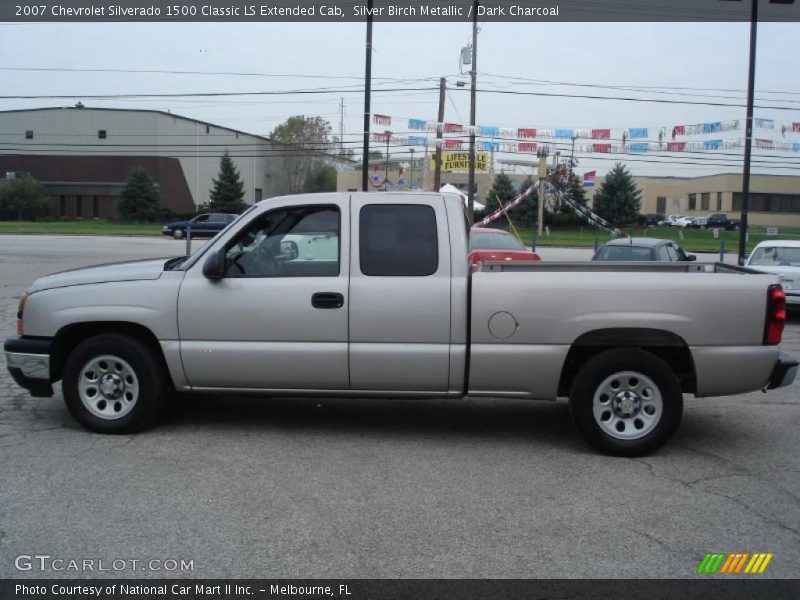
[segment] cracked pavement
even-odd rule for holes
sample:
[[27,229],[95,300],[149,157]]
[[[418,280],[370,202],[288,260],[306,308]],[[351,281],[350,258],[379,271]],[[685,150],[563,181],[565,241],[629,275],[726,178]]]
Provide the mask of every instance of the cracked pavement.
[[[102,436],[83,431],[66,412],[59,388],[54,398],[34,399],[10,380],[0,355],[0,577],[173,576],[222,577],[664,577],[691,577],[705,552],[773,552],[765,577],[796,577],[800,564],[800,384],[770,392],[697,400],[687,397],[682,425],[674,439],[658,453],[642,459],[609,458],[593,453],[573,431],[566,404],[507,400],[394,400],[209,397],[179,397],[158,427],[135,436]],[[181,253],[183,243],[151,238],[0,236],[0,338],[13,333],[17,297],[38,275],[83,265]],[[66,559],[193,559],[192,572],[133,571],[107,573],[16,571],[14,556],[39,553]],[[784,335],[783,350],[800,357],[800,316],[793,316]],[[547,248],[548,259],[559,253]]]

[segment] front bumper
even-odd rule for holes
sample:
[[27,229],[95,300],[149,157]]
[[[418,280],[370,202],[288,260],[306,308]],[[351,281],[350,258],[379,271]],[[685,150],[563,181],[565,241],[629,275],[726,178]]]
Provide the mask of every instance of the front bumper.
[[774,389],[791,385],[795,380],[800,364],[798,361],[787,354],[781,352],[768,383],[765,389]]
[[8,371],[16,383],[30,392],[33,397],[49,397],[53,395],[50,373],[50,356],[51,338],[33,338],[21,336],[15,336],[5,339],[4,348]]

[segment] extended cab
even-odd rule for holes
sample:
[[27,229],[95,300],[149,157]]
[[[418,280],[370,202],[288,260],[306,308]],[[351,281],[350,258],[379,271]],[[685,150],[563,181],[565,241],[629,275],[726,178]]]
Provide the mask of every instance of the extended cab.
[[36,396],[52,395],[52,383],[61,380],[65,402],[75,419],[91,430],[110,433],[133,432],[154,422],[170,388],[181,392],[280,395],[399,397],[461,397],[466,395],[554,400],[568,396],[575,425],[588,442],[603,452],[633,456],[653,451],[673,434],[681,417],[684,392],[701,397],[734,394],[792,384],[799,363],[778,351],[785,316],[784,295],[776,276],[695,263],[650,264],[489,262],[471,275],[468,262],[468,227],[461,198],[441,193],[335,193],[272,198],[254,206],[190,257],[132,262],[69,271],[37,279],[19,303],[18,335],[5,341],[8,368],[16,381]]

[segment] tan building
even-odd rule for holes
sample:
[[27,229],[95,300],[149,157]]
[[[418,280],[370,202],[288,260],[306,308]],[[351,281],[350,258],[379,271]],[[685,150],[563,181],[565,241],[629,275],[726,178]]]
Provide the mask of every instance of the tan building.
[[[741,210],[742,173],[727,173],[715,175],[682,178],[672,177],[634,177],[642,192],[642,213],[683,214],[690,216],[701,216],[718,212],[727,213],[734,218]],[[800,176],[778,175],[751,175],[748,223],[754,225],[800,227]],[[599,189],[602,179],[598,178],[595,190]]]

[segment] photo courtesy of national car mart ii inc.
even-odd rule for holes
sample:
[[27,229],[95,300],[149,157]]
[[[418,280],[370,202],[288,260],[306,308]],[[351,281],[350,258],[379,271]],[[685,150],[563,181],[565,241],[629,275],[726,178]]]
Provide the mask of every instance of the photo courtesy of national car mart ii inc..
[[271,584],[262,588],[256,586],[233,583],[212,585],[200,584],[130,584],[126,583],[102,584],[48,584],[32,585],[17,583],[14,588],[16,597],[48,595],[70,597],[91,597],[102,598],[109,595],[136,596],[186,596],[197,597],[223,595],[227,597],[250,596],[256,594],[267,594],[277,596],[315,596],[345,597],[353,595],[347,584],[329,585],[311,585]]

